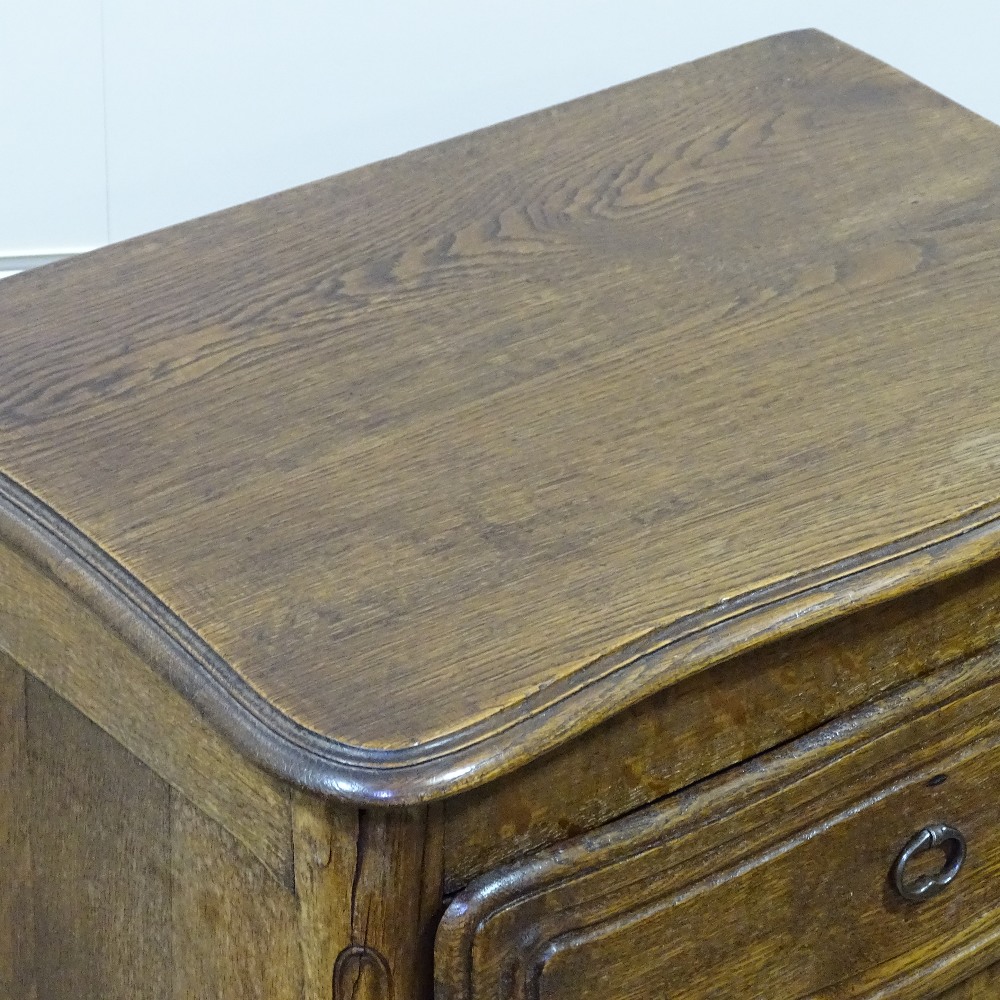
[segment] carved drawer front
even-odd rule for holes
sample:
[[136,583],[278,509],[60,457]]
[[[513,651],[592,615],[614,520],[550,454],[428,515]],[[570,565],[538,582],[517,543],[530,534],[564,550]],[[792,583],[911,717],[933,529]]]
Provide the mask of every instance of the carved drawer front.
[[939,995],[1000,956],[1000,658],[992,652],[907,687],[778,750],[616,822],[481,879],[454,899],[437,934],[437,1000],[578,1000],[587,996],[604,1000],[791,1000],[795,998],[922,998]]

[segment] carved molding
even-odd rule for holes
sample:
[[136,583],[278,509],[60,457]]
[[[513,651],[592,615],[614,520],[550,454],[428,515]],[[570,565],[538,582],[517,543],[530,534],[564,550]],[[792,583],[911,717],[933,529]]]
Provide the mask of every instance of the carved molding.
[[387,961],[377,950],[368,947],[356,945],[345,949],[338,956],[334,967],[333,984],[333,1000],[393,1000],[393,986],[391,972]]

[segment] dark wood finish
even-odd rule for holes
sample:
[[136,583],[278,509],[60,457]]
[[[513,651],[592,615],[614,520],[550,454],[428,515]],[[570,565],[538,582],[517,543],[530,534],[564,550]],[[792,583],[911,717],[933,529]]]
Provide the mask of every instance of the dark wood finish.
[[[490,876],[461,893],[446,913],[438,935],[437,997],[441,1000],[545,1000],[731,997],[923,997],[930,986],[957,982],[970,956],[960,937],[976,928],[974,961],[1000,957],[1000,897],[995,884],[1000,862],[1000,825],[993,795],[983,793],[1000,781],[1000,654],[992,652],[912,685],[746,767]],[[934,821],[959,827],[969,842],[968,858],[955,883],[935,900],[904,902],[889,884],[888,874],[897,854],[914,833]]]
[[37,990],[44,1000],[163,1000],[171,991],[171,944],[170,939],[171,861],[168,787],[104,732],[38,682],[27,679],[27,725],[30,760],[31,841]]
[[303,995],[297,900],[234,837],[181,796],[171,794],[171,847],[172,869],[171,919],[173,960],[173,996],[177,998],[219,998],[223,1000],[299,1000]]
[[[1000,131],[878,61],[814,31],[764,40],[544,112],[0,283],[0,999],[431,1000],[554,998],[833,1000],[988,996],[1000,956],[1000,821],[991,792],[1000,776],[1000,403],[996,377],[1000,300]],[[970,839],[967,869],[941,898],[913,908],[893,897],[886,871],[907,835],[935,819],[960,824]]]
[[[388,995],[403,997],[430,996],[433,975],[431,962],[434,930],[441,913],[441,873],[440,824],[435,822],[438,810],[416,809],[393,814],[364,812],[360,814],[350,910],[351,920],[351,943],[339,953],[334,978],[334,1000],[353,1000],[356,980],[366,982],[373,998]],[[379,990],[374,987],[383,975],[386,983]]]
[[393,813],[347,810],[297,794],[293,811],[296,821],[295,883],[291,889],[235,838],[69,704],[0,654],[0,686],[3,733],[0,858],[4,889],[0,897],[0,1000],[185,1000],[202,997],[217,1000],[417,1000],[431,995],[433,935],[442,909],[440,808],[432,807]]
[[990,967],[981,973],[941,995],[940,1000],[995,1000],[1000,994],[1000,964]]
[[922,948],[909,951],[881,965],[868,969],[854,980],[814,994],[809,1000],[917,1000],[938,996],[959,981],[968,982],[967,976],[974,980],[980,969],[997,958],[1000,953],[1000,914],[994,909],[966,921],[950,933]]
[[451,892],[506,860],[577,834],[804,733],[902,683],[977,652],[1000,639],[1000,563],[992,564],[751,652],[688,679],[612,718],[609,722],[510,775],[446,802],[446,891]]
[[0,651],[0,881],[0,987],[0,1000],[39,1000],[34,977],[33,881],[29,833],[31,797],[28,762],[25,697],[25,676],[7,655]]
[[750,646],[998,553],[995,382],[1000,131],[885,65],[814,31],[772,38],[506,124],[6,281],[0,287],[0,466],[6,473],[0,530],[76,588],[242,746],[294,781],[370,804],[434,798],[511,770],[654,692]]
[[418,1000],[431,997],[433,936],[442,910],[442,827],[439,807],[420,807],[394,812],[335,808],[304,795],[295,804],[297,881],[302,919],[307,969],[307,997],[329,997],[332,982],[332,1000]]
[[50,575],[17,552],[0,544],[0,647],[9,651],[19,664],[86,714],[155,772],[233,834],[290,888],[292,881],[292,838],[287,788],[239,754],[205,722],[194,703],[172,687],[126,643]]

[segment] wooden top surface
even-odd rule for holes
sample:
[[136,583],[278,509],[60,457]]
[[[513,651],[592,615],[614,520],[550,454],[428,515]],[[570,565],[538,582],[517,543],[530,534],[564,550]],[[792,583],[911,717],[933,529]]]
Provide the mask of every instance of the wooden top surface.
[[413,800],[441,795],[512,768],[642,696],[745,646],[996,554],[994,505],[1000,495],[1000,130],[908,78],[818,32],[801,32],[764,40],[534,115],[0,282],[0,448],[4,535],[33,550],[140,644],[235,740],[294,780],[360,800]]

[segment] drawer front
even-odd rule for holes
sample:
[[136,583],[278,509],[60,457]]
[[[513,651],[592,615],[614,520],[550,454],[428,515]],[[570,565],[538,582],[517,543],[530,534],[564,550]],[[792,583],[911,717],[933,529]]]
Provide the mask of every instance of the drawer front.
[[[888,697],[746,766],[481,880],[455,898],[442,923],[436,944],[439,1000],[580,1000],[662,1000],[925,997],[944,992],[1000,954],[1000,658],[992,652],[899,690]],[[904,899],[889,875],[904,846],[919,830],[944,823],[964,834],[967,850],[959,872],[940,893],[918,901]],[[957,842],[916,851],[900,878],[906,892],[956,859]]]

